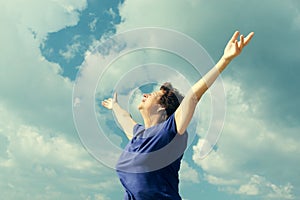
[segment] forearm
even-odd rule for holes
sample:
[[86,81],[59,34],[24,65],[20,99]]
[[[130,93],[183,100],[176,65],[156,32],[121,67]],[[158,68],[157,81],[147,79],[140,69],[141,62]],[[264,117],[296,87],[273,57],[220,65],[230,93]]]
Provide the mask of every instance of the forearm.
[[112,110],[117,118],[117,120],[119,120],[118,118],[120,118],[122,116],[126,116],[130,117],[130,114],[125,110],[117,103],[113,103],[113,105]]
[[178,134],[183,134],[187,127],[192,117],[196,106],[201,97],[207,90],[215,81],[220,74],[221,74],[231,61],[233,59],[240,54],[242,50],[250,41],[254,34],[254,32],[249,33],[245,39],[243,35],[240,36],[240,41],[238,41],[239,32],[236,31],[225,47],[223,56],[221,58],[211,70],[206,74],[196,83],[192,87],[178,108],[175,112],[175,119],[177,127]]
[[236,31],[225,47],[223,56],[221,58],[215,66],[201,79],[192,87],[192,89],[198,101],[201,97],[217,78],[228,65],[231,61],[233,59],[241,53],[243,48],[248,44],[254,35],[254,32],[249,33],[246,38],[242,35],[240,35],[240,41],[238,41],[239,31]]
[[230,62],[230,60],[225,59],[222,57],[214,67],[203,77],[195,84],[193,85],[191,89],[187,94],[176,111],[175,114],[175,118],[177,127],[177,131],[179,134],[183,134],[188,126],[193,115],[197,104],[201,97],[213,83]]
[[133,132],[133,126],[137,123],[130,117],[132,116],[117,103],[114,103],[112,109],[113,112],[119,124],[125,133],[129,140],[132,138]]
[[221,58],[211,70],[207,73],[196,83],[192,86],[192,90],[196,98],[199,100],[201,97],[214,82],[217,78],[229,64],[231,60],[230,59],[226,59],[223,57],[221,57]]

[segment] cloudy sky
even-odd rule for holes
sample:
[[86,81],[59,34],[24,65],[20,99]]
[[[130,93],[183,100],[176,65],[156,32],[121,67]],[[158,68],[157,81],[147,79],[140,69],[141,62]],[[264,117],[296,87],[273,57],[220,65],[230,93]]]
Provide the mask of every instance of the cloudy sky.
[[[121,57],[105,71],[105,77],[99,78],[89,69],[104,70],[99,53],[110,54],[94,48],[109,37],[137,28],[152,27],[174,30],[187,36],[203,46],[215,63],[222,54],[224,46],[235,30],[239,30],[244,34],[254,31],[256,36],[237,59],[233,61],[222,75],[222,81],[225,91],[226,115],[223,128],[217,145],[209,155],[202,160],[199,156],[214,108],[211,104],[210,93],[204,96],[198,107],[197,122],[193,123],[191,128],[196,134],[185,153],[180,172],[180,193],[184,199],[261,200],[273,200],[300,199],[300,135],[300,97],[299,90],[300,58],[300,3],[296,0],[279,1],[279,0],[252,1],[240,0],[211,1],[197,0],[88,0],[14,0],[0,2],[0,176],[0,191],[2,199],[65,199],[108,200],[122,199],[123,190],[113,169],[100,161],[81,140],[87,136],[84,132],[79,133],[74,122],[73,109],[80,104],[81,98],[72,99],[72,91],[78,80],[77,73],[91,80],[98,80],[96,89],[87,87],[91,84],[86,81],[83,85],[87,91],[95,90],[97,94],[94,100],[96,115],[100,126],[110,141],[120,150],[127,142],[115,123],[112,114],[97,106],[100,99],[109,97],[114,88],[125,92],[119,94],[125,105],[138,119],[134,106],[141,92],[139,86],[144,86],[141,77],[150,82],[161,82],[164,77],[178,85],[179,89],[184,89],[186,80],[190,85],[195,79],[192,66],[181,58],[164,51],[144,49]],[[172,72],[168,77],[154,71],[154,67],[144,65],[148,63],[160,63],[161,69],[168,69]],[[150,39],[146,41],[157,45],[162,41]],[[139,43],[143,35],[138,36],[136,42]],[[131,88],[122,87],[126,82]],[[101,141],[105,136],[97,134]],[[155,76],[149,76],[153,72]]]

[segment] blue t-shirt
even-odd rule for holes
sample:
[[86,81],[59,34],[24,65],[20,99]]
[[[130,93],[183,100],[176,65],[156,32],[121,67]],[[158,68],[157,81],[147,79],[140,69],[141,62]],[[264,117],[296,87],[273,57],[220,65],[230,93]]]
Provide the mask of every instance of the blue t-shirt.
[[147,129],[143,126],[137,123],[134,127],[132,140],[128,143],[120,157],[116,167],[119,178],[126,192],[124,198],[126,200],[181,200],[178,190],[179,179],[178,178],[178,172],[180,168],[180,163],[187,144],[187,133],[181,135],[177,134],[174,113],[164,122]]

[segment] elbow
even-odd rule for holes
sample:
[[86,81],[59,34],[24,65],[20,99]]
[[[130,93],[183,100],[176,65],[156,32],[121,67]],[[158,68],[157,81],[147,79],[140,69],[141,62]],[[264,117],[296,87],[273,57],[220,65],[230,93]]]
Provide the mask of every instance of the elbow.
[[207,85],[204,81],[200,81],[200,83],[196,84],[192,87],[192,90],[193,98],[197,100],[198,101],[199,101],[204,93],[208,90],[208,86]]
[[177,134],[182,135],[184,135],[186,133],[186,129],[178,129],[177,132]]
[[177,133],[177,134],[182,135],[186,133],[186,129],[187,129],[189,123],[186,122],[185,124],[180,124],[176,127]]

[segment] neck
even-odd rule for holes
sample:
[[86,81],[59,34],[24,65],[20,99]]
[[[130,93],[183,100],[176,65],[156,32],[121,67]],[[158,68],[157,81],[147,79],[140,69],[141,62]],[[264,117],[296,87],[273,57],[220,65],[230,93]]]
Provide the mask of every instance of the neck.
[[141,112],[144,122],[145,128],[148,128],[156,125],[164,121],[165,121],[165,117],[161,114],[160,113],[152,114],[148,112]]

